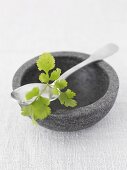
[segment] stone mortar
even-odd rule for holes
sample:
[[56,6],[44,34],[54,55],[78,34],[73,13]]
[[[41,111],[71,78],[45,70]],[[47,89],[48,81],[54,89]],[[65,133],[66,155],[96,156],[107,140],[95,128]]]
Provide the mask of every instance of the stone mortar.
[[[60,105],[59,101],[57,100],[51,103],[52,114],[44,120],[38,120],[38,124],[47,128],[58,131],[74,131],[86,128],[92,126],[100,120],[109,112],[113,105],[115,101],[117,94],[119,86],[119,81],[116,73],[110,65],[103,61],[100,61],[95,63],[87,65],[73,74],[67,79],[69,83],[69,87],[77,93],[76,99],[78,102],[78,106],[74,108],[66,108]],[[18,69],[13,78],[12,86],[14,90],[22,85],[30,83],[39,82],[38,77],[40,73],[37,68],[35,63],[38,57],[35,57],[24,64]],[[87,54],[75,52],[53,52],[52,54],[56,60],[56,67],[62,68],[62,73],[64,72],[73,66],[88,58],[90,56]]]

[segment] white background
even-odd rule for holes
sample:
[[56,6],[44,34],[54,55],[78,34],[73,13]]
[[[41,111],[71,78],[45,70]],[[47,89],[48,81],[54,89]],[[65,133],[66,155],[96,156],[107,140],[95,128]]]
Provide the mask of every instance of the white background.
[[[0,96],[0,170],[127,170],[127,55],[127,0],[10,0],[0,0]],[[120,88],[116,103],[108,115],[104,119],[94,126],[86,130],[70,133],[66,133],[51,131],[41,127],[37,127],[33,126],[30,120],[20,115],[20,109],[15,101],[10,98],[12,78],[19,66],[29,59],[45,51],[75,51],[91,53],[98,48],[109,42],[114,42],[121,48],[117,54],[106,60],[117,71],[120,81]]]

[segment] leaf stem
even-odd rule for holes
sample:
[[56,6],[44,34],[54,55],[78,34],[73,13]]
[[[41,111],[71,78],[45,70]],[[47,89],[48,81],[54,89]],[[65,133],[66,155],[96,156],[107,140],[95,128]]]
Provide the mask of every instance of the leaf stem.
[[43,95],[42,94],[46,89],[48,85],[48,82],[45,87],[44,88],[43,90],[42,88],[42,92],[41,90],[39,96]]

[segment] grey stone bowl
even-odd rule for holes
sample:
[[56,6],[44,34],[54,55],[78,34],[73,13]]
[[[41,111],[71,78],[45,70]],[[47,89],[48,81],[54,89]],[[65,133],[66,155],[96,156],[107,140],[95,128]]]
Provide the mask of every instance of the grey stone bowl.
[[[78,103],[78,106],[74,108],[68,108],[61,106],[58,100],[52,102],[51,105],[52,113],[49,117],[42,121],[38,119],[38,124],[47,128],[58,131],[74,131],[89,127],[93,125],[99,121],[109,112],[113,105],[115,101],[117,94],[119,86],[119,81],[116,73],[110,65],[103,61],[97,62],[84,67],[73,74],[67,79],[69,83],[69,87],[77,93],[76,99]],[[13,90],[25,84],[38,82],[38,76],[40,73],[37,68],[35,63],[38,57],[35,57],[24,64],[18,69],[14,76],[12,84]],[[87,54],[75,52],[55,52],[52,53],[56,60],[56,67],[62,68],[62,72],[64,72],[73,66],[88,58],[90,56]]]

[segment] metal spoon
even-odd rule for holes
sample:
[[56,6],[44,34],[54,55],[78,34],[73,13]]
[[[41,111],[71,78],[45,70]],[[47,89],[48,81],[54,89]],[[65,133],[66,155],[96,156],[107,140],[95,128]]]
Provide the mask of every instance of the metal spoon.
[[[35,97],[28,101],[25,100],[25,94],[29,91],[33,89],[34,87],[38,87],[42,93],[43,90],[42,96],[50,99],[50,101],[56,100],[59,96],[60,95],[55,95],[52,93],[52,89],[54,85],[54,83],[51,84],[50,87],[45,84],[39,83],[30,83],[32,84],[27,84],[22,86],[18,88],[13,91],[12,91],[11,95],[14,99],[18,101],[18,102],[21,106],[25,106],[31,104],[35,99]],[[60,76],[58,80],[65,79],[76,71],[85,66],[96,61],[99,61],[112,55],[118,51],[118,46],[112,43],[108,44],[96,51],[92,54],[89,57],[89,58],[84,61],[80,63],[68,70]]]

